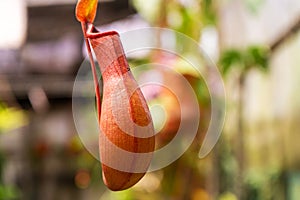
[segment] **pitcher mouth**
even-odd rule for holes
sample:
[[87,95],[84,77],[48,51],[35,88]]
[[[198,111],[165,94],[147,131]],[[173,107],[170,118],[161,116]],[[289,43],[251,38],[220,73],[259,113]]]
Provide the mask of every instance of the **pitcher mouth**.
[[86,34],[87,38],[93,39],[107,36],[112,35],[117,35],[119,36],[118,32],[115,31],[101,32],[92,24],[91,23],[87,23],[87,30]]

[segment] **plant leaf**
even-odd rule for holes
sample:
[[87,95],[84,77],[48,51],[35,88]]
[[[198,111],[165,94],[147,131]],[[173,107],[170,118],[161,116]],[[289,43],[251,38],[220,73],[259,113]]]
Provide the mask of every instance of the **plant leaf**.
[[243,57],[242,52],[239,51],[234,49],[230,49],[222,53],[220,60],[221,61],[219,61],[222,67],[223,74],[226,74],[231,68],[233,66],[236,64],[240,64],[241,65],[244,61]]
[[78,0],[76,8],[76,17],[78,21],[82,22],[86,22],[93,23],[93,22],[95,18],[97,9],[98,1],[99,0]]
[[257,67],[263,70],[266,70],[268,67],[268,60],[269,54],[268,49],[262,46],[251,46],[246,50],[247,58],[246,56],[248,66],[253,67]]

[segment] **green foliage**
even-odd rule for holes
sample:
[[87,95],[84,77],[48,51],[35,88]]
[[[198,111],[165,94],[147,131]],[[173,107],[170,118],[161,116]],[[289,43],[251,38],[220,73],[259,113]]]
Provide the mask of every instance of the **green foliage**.
[[216,24],[217,19],[216,12],[214,9],[213,2],[212,0],[202,0],[201,3],[203,24],[206,25],[212,25]]
[[268,66],[268,63],[269,53],[268,49],[262,46],[251,46],[244,50],[231,49],[223,52],[219,61],[219,62],[222,67],[222,71],[225,76],[232,67],[237,67],[241,68],[242,71],[245,72],[253,68],[257,68],[263,70],[267,70]]
[[[175,0],[171,0],[170,2],[169,0],[165,10],[166,18],[166,25],[170,28],[171,28],[192,38],[197,41],[198,40],[200,36],[200,32],[202,25],[202,19],[200,1],[198,0],[192,0],[190,5],[181,4],[179,1]],[[177,42],[182,45],[184,44],[179,41]]]
[[256,66],[263,70],[266,70],[268,65],[268,51],[266,48],[257,46],[251,46],[253,47],[249,47],[246,51],[246,62],[247,66]]
[[243,63],[243,56],[241,52],[237,50],[231,49],[233,50],[228,50],[224,52],[223,53],[220,59],[220,63],[222,67],[222,70],[223,74],[227,74],[227,73],[232,66],[237,65],[242,65]]
[[196,9],[194,10],[183,7],[182,6],[180,10],[180,14],[182,17],[182,21],[181,26],[177,27],[171,27],[178,31],[196,40],[199,38],[200,28],[200,22],[199,20],[200,16],[196,17],[194,16],[197,14]]
[[0,184],[0,200],[12,200],[19,199],[19,195],[20,196],[18,191],[15,187],[9,186],[5,186]]
[[290,172],[287,177],[289,189],[288,187],[288,199],[291,200],[298,200],[300,196],[300,189],[299,191],[300,185],[300,173],[296,171],[294,172]]
[[221,199],[229,199],[224,197],[226,197],[228,192],[232,192],[232,188],[234,188],[234,182],[235,180],[231,177],[236,177],[237,175],[238,166],[238,162],[235,156],[234,155],[234,150],[232,146],[230,144],[227,138],[223,136],[220,141],[219,144],[219,152],[221,152],[218,159],[219,165],[219,173],[218,171],[221,180],[220,185],[220,192],[223,194]]
[[264,199],[264,200],[273,199],[283,199],[282,190],[281,192],[282,185],[279,185],[285,180],[282,180],[282,171],[279,169],[273,169],[269,167],[269,168],[265,169],[261,169],[257,168],[257,169],[248,170],[245,175],[244,186],[245,184],[245,196],[247,200]]

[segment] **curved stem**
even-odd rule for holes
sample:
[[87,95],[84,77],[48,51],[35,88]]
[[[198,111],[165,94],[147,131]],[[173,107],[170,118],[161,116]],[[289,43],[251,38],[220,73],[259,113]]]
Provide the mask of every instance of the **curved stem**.
[[87,34],[87,27],[86,29],[87,24],[84,22],[81,23],[81,24],[86,46],[90,61],[92,70],[93,77],[95,90],[96,97],[97,109],[98,117],[98,121],[100,120],[101,112],[101,100],[99,84],[97,75],[95,63],[93,58],[90,45]]

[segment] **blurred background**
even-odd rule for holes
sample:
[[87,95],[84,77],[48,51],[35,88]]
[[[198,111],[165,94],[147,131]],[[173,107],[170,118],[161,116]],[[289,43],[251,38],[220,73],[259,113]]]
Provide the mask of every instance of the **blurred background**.
[[[299,88],[300,82],[300,31],[300,0],[173,0],[104,0],[99,2],[98,12],[95,24],[102,30],[114,29],[121,32],[144,27],[158,27],[169,28],[185,34],[195,40],[218,66],[224,81],[226,93],[226,119],[221,137],[212,152],[205,158],[199,159],[199,143],[204,137],[210,121],[210,99],[206,84],[202,79],[186,68],[180,59],[156,51],[144,57],[129,58],[130,65],[134,67],[144,63],[154,62],[172,65],[189,81],[197,95],[201,116],[197,137],[186,153],[175,162],[161,170],[149,173],[134,187],[123,192],[112,192],[106,189],[102,182],[100,164],[83,146],[77,134],[72,115],[72,91],[76,74],[84,58],[83,41],[80,25],[74,18],[75,0],[1,0],[0,5],[0,175],[0,200],[22,199],[65,200],[71,199],[130,200],[164,199],[181,200],[284,200],[298,200],[300,196],[300,100]],[[165,107],[166,117],[157,138],[158,148],[168,143],[175,135],[179,125],[180,114],[177,101],[173,94],[160,89],[153,97],[153,101]],[[178,48],[186,47],[185,56],[192,57],[194,52],[177,38],[174,42]],[[162,72],[161,77],[172,84],[172,78]],[[198,62],[205,66],[204,60]]]

